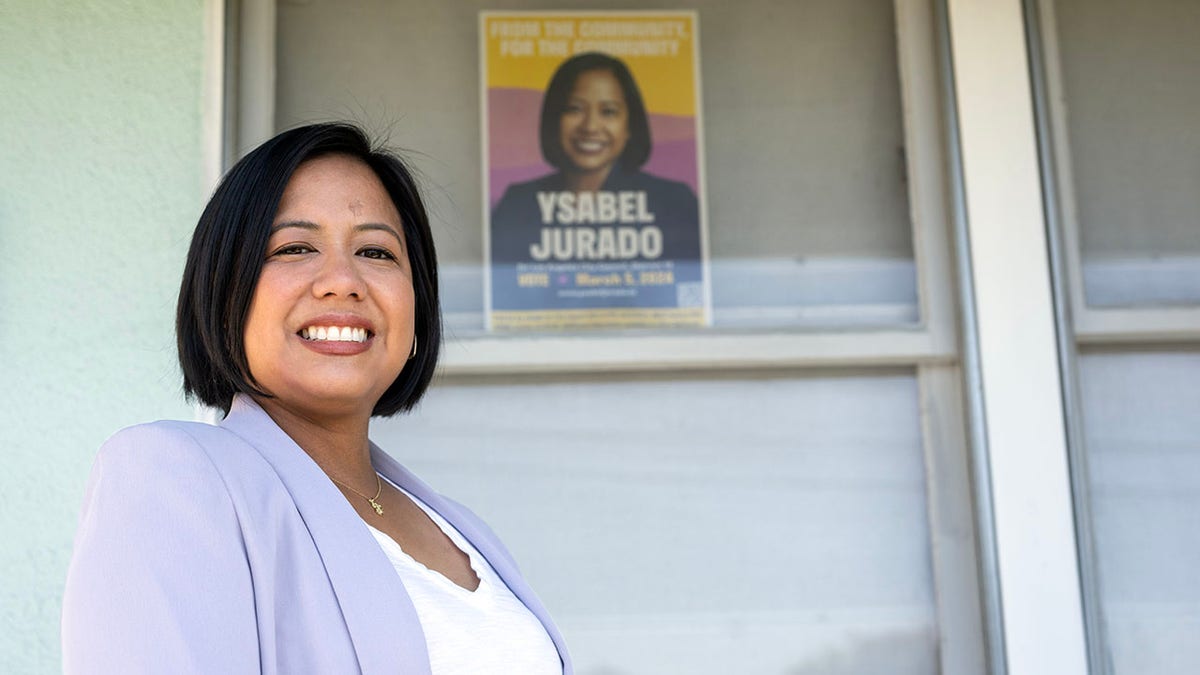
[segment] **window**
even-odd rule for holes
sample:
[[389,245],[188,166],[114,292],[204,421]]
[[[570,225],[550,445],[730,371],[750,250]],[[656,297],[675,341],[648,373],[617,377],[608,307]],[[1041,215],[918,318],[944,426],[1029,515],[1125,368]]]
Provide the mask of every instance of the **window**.
[[1200,53],[1194,36],[1200,13],[1194,3],[1058,0],[1041,3],[1047,47],[1046,83],[1048,100],[1047,127],[1053,131],[1056,210],[1066,242],[1065,260],[1077,333],[1084,342],[1129,336],[1134,323],[1138,334],[1155,340],[1200,326],[1200,194],[1195,187],[1200,179],[1200,137],[1193,115],[1200,103],[1194,64]]
[[[418,149],[440,235],[445,315],[450,333],[446,366],[455,371],[689,367],[811,362],[812,357],[853,359],[887,349],[902,360],[952,352],[954,343],[943,232],[946,220],[938,85],[929,8],[920,3],[897,15],[891,2],[764,4],[760,8],[716,2],[686,4],[699,12],[713,318],[712,329],[501,335],[484,333],[479,110],[478,11],[491,6],[480,2],[454,5],[281,2],[278,8],[277,91],[270,119],[276,128],[319,119],[353,117],[387,133],[395,145]],[[538,359],[527,357],[534,343]]]
[[1081,413],[1086,451],[1087,483],[1094,534],[1100,609],[1107,643],[1106,657],[1112,673],[1169,673],[1194,671],[1200,664],[1200,647],[1194,638],[1200,631],[1200,582],[1194,572],[1200,561],[1200,542],[1196,537],[1200,498],[1200,397],[1200,351],[1089,351],[1080,357]]
[[1200,584],[1190,571],[1200,559],[1195,540],[1200,468],[1200,427],[1196,425],[1200,370],[1196,349],[1200,328],[1200,205],[1195,186],[1200,178],[1200,139],[1193,117],[1200,96],[1194,84],[1200,45],[1193,37],[1200,22],[1200,5],[1159,0],[1145,2],[1046,0],[1038,3],[1031,25],[1041,33],[1042,64],[1040,97],[1047,192],[1063,245],[1059,269],[1075,325],[1064,344],[1068,394],[1078,430],[1071,446],[1092,668],[1098,673],[1190,672],[1200,668],[1200,654],[1192,638],[1200,627]]

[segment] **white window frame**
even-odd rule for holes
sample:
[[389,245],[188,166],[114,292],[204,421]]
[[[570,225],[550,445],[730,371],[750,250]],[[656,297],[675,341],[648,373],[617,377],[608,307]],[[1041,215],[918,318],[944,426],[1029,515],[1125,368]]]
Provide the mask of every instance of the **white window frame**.
[[[949,256],[944,134],[940,115],[941,93],[935,44],[932,40],[930,0],[896,0],[897,40],[916,279],[920,321],[911,326],[826,330],[739,330],[715,328],[694,332],[629,332],[547,335],[485,335],[446,339],[440,371],[448,376],[500,373],[690,370],[694,371],[809,366],[946,364],[954,361],[957,354],[952,268]],[[276,0],[228,0],[226,86],[228,100],[224,148],[227,165],[250,148],[274,134],[274,97],[261,94],[275,91]]]
[[1068,456],[1067,433],[1057,338],[1058,332],[1050,265],[1022,0],[947,0],[960,154],[968,272],[965,276],[973,325],[966,328],[978,354],[978,390],[970,393],[982,409],[982,423],[993,519],[1003,634],[1003,671],[1023,674],[1084,675],[1088,665]]
[[1054,0],[1024,0],[1034,61],[1033,66],[1035,101],[1042,139],[1043,188],[1046,195],[1046,214],[1049,220],[1051,264],[1056,293],[1060,299],[1058,314],[1060,333],[1058,337],[1075,514],[1080,578],[1089,659],[1093,674],[1103,675],[1112,671],[1102,617],[1092,525],[1088,455],[1083,434],[1076,354],[1083,349],[1097,350],[1126,348],[1135,345],[1141,348],[1193,345],[1200,341],[1200,306],[1170,307],[1128,307],[1112,308],[1089,306],[1086,302],[1078,215],[1075,192]]
[[1065,98],[1055,15],[1052,0],[1034,0],[1036,19],[1040,26],[1044,84],[1048,104],[1049,142],[1053,150],[1052,169],[1057,209],[1053,216],[1057,219],[1063,238],[1063,259],[1075,339],[1082,344],[1141,343],[1145,344],[1191,342],[1200,341],[1200,306],[1107,308],[1088,305],[1085,295],[1078,214],[1075,194]]

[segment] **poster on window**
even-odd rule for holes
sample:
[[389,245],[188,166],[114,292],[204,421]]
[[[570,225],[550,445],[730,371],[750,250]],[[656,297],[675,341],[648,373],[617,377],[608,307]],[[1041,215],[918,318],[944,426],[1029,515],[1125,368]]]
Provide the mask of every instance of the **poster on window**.
[[483,12],[480,17],[487,328],[502,331],[701,326],[710,323],[711,305],[708,273],[696,16],[694,12]]

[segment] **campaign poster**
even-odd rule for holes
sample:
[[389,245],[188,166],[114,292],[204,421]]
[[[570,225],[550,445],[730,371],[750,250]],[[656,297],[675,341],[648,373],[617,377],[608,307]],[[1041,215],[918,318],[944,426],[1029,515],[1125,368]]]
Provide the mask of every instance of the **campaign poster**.
[[697,18],[694,12],[483,12],[480,19],[481,60],[487,328],[504,331],[704,326],[711,320],[700,109]]

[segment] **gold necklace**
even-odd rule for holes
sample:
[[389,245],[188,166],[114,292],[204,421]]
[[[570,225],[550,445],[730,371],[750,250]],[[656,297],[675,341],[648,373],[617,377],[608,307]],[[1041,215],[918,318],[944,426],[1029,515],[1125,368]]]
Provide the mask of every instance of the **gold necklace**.
[[378,473],[376,473],[377,485],[377,494],[373,497],[368,497],[342,482],[334,478],[330,477],[334,482],[344,487],[359,496],[367,500],[378,515],[383,516],[383,509],[377,500],[380,496],[382,491],[382,483]]

